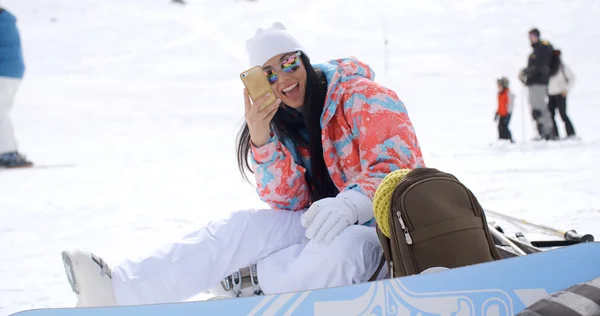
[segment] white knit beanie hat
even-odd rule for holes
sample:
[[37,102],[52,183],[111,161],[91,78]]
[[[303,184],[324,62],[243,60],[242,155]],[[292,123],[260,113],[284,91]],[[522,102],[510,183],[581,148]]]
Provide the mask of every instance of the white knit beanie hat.
[[258,65],[261,66],[274,56],[284,53],[293,52],[301,50],[304,51],[302,46],[285,27],[281,22],[275,22],[267,27],[262,27],[257,30],[253,37],[246,41],[246,48],[248,53],[250,65],[254,66]]

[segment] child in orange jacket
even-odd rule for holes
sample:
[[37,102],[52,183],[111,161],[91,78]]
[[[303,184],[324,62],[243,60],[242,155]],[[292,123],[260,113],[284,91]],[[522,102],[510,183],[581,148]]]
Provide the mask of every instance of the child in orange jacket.
[[513,108],[514,102],[514,94],[510,91],[509,86],[509,80],[505,77],[497,79],[498,93],[498,107],[495,116],[495,121],[498,121],[498,125],[499,139],[506,139],[513,143],[512,135],[508,127],[510,120]]

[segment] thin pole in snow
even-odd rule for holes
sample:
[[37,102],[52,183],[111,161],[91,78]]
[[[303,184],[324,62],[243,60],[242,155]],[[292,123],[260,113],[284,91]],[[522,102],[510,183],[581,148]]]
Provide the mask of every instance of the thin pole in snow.
[[522,140],[525,141],[525,91],[526,91],[524,86],[523,86],[521,91],[521,128]]
[[386,83],[389,83],[388,79],[388,70],[389,66],[388,59],[388,43],[389,43],[388,39],[387,24],[385,18],[383,18],[382,21],[383,26],[384,52],[384,76]]

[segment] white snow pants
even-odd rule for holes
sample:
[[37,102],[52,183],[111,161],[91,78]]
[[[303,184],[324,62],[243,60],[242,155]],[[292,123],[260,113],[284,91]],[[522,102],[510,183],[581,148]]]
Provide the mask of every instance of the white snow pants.
[[229,218],[212,222],[177,241],[167,244],[146,257],[135,260],[127,260],[117,266],[112,267],[112,283],[118,305],[147,304],[184,301],[213,287],[225,278],[241,268],[257,262],[258,282],[265,294],[270,294],[338,286],[367,282],[377,269],[383,253],[374,227],[355,225],[348,227],[329,243],[318,243],[305,239],[305,229],[300,223],[301,212],[274,210],[245,210],[232,213]]
[[9,113],[12,107],[15,95],[20,84],[21,80],[13,78],[0,76],[0,155],[4,153],[15,151],[17,150],[17,145],[11,121],[9,115]]

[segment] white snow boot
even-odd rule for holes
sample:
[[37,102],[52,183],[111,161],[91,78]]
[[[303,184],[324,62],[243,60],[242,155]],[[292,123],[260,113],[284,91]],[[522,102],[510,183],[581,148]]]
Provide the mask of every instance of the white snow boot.
[[73,291],[77,296],[77,307],[90,307],[117,306],[117,304],[112,285],[111,271],[108,265],[99,257],[89,252],[77,250],[62,251],[62,257],[65,270]]

